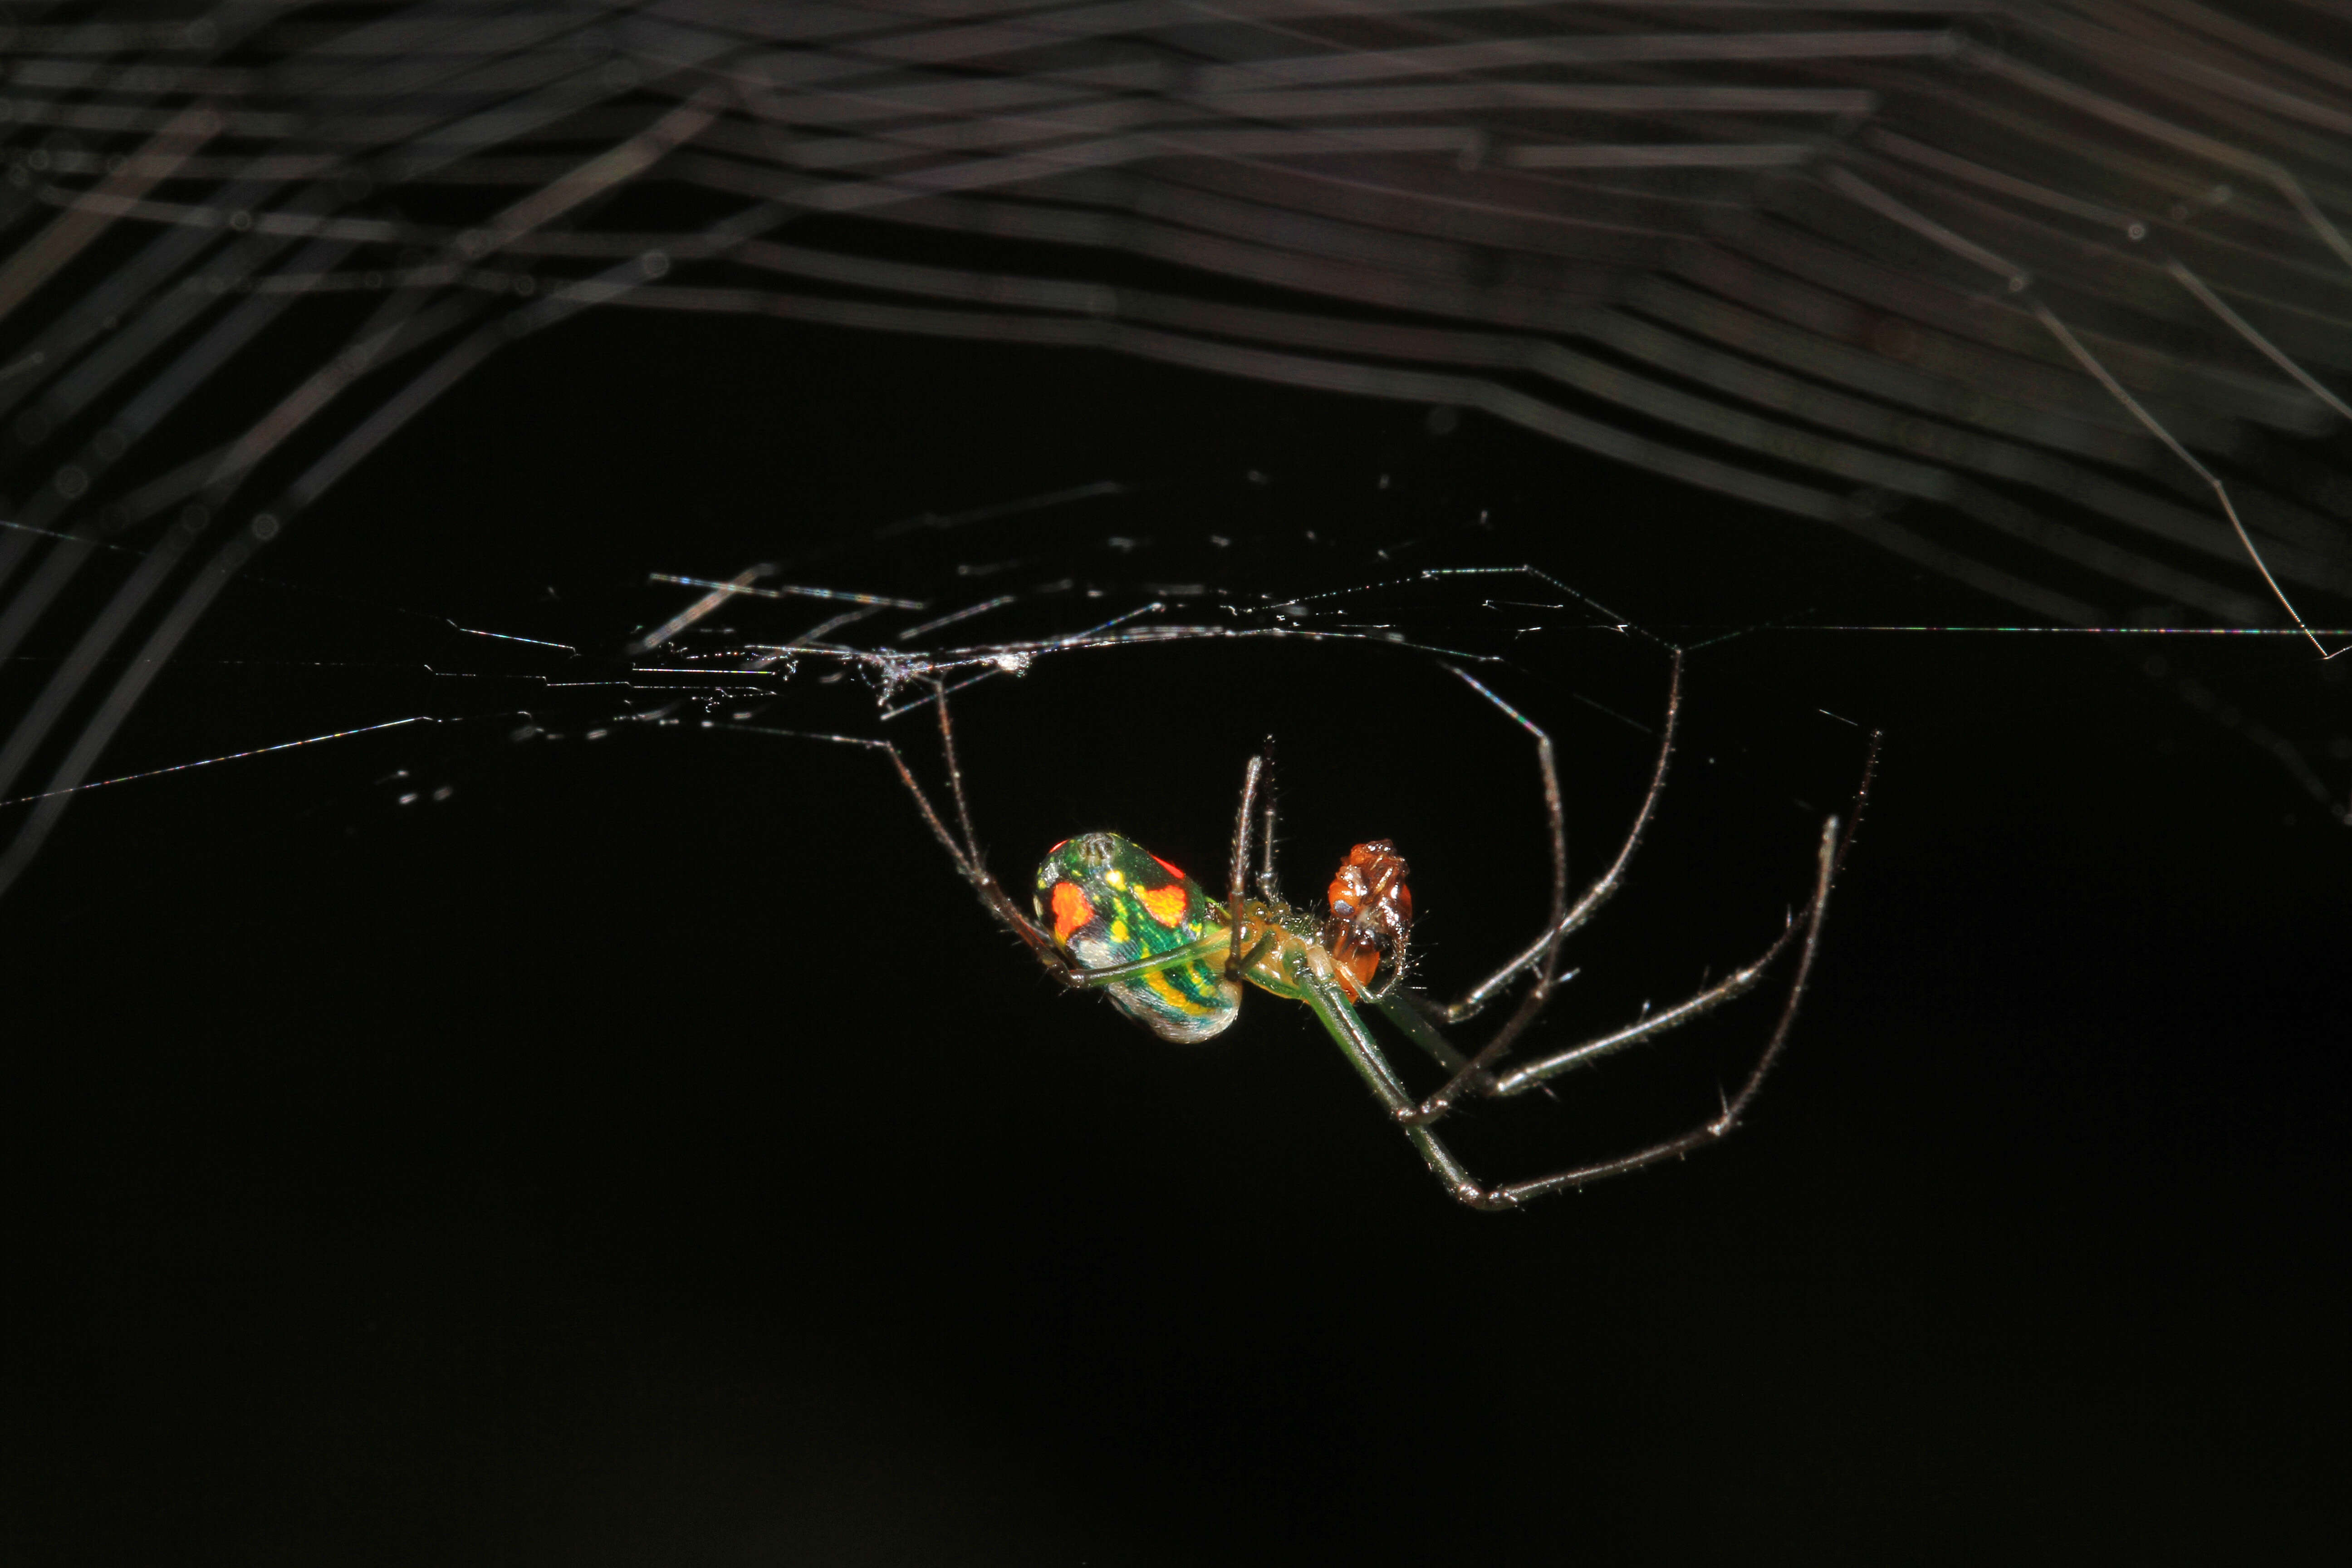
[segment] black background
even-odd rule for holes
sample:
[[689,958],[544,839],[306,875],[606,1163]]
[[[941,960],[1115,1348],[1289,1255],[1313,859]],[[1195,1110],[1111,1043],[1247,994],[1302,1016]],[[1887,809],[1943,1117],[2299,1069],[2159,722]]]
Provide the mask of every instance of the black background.
[[[1412,565],[1533,563],[1671,638],[1779,620],[1999,623],[2007,614],[1831,531],[1633,477],[1479,419],[1223,382],[1095,355],[1009,353],[772,327],[601,317],[520,346],[430,411],[262,558],[108,763],[122,772],[426,710],[453,721],[91,793],[5,911],[10,1047],[0,1145],[12,1328],[0,1381],[0,1545],[18,1563],[1187,1563],[1256,1557],[1486,1563],[2272,1556],[2341,1534],[2346,835],[2258,751],[2143,670],[2150,645],[2091,638],[1753,632],[1694,658],[1686,759],[1631,890],[1594,927],[1554,1038],[1684,991],[1769,938],[1875,725],[1888,731],[1882,779],[1787,1060],[1740,1136],[1701,1158],[1495,1218],[1448,1203],[1301,1011],[1260,997],[1214,1046],[1180,1050],[1050,986],[973,905],[873,753],[755,735],[589,728],[623,698],[530,687],[533,651],[452,639],[437,618],[579,646],[592,678],[646,613],[646,572],[725,574],[763,559],[837,587],[877,587],[906,563],[876,527],[1117,479],[1129,494],[1019,524],[1087,574],[1111,532],[1171,542],[1227,528],[1273,592],[1366,582],[1394,539]],[[1214,877],[1242,759],[1268,729],[1281,736],[1294,893],[1355,837],[1393,836],[1414,858],[1431,984],[1459,985],[1534,929],[1543,863],[1527,747],[1418,655],[1265,643],[1091,655],[978,689],[959,706],[983,831],[1009,877],[1068,831],[1114,825]],[[1703,1117],[1769,1026],[1757,1001],[1648,1054],[1468,1125],[1470,1157],[1496,1176],[1598,1155]],[[1581,633],[1494,677],[1559,735],[1585,871],[1639,799],[1645,737],[1663,689],[1664,660],[1633,638]],[[2249,642],[2178,653],[2300,703],[2324,689],[2306,652]],[[551,736],[509,740],[527,708]]]

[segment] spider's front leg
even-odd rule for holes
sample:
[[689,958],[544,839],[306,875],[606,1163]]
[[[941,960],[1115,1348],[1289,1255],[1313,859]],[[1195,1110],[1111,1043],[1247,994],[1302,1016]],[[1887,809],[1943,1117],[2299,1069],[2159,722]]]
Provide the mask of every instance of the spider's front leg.
[[1416,1104],[1328,970],[1320,951],[1303,947],[1291,958],[1289,978],[1328,1033],[1393,1118],[1405,1124],[1404,1131],[1432,1173],[1455,1199],[1469,1207],[1489,1211],[1516,1208],[1520,1200],[1499,1189],[1490,1189],[1476,1180],[1433,1132],[1405,1119]]
[[[1819,921],[1819,904],[1792,914],[1783,931],[1758,956],[1720,981],[1666,1007],[1647,1013],[1635,1023],[1525,1063],[1505,1066],[1498,1059],[1546,999],[1542,989],[1532,990],[1507,1028],[1437,1092],[1397,1113],[1399,1121],[1412,1127],[1436,1122],[1465,1100],[1509,1097],[1542,1087],[1544,1080],[1675,1028],[1752,990],[1797,938]],[[1390,1019],[1409,1033],[1417,1029],[1435,1035],[1434,1029],[1409,1004],[1386,1008]],[[1832,817],[1825,828],[1823,855],[1831,854],[1837,822]]]
[[[1816,937],[1832,880],[1852,835],[1840,835],[1836,817],[1824,823],[1816,886],[1807,905],[1792,915],[1783,931],[1759,955],[1721,980],[1663,1009],[1649,1012],[1633,1024],[1549,1053],[1534,1060],[1505,1067],[1488,1065],[1497,1054],[1491,1046],[1437,1093],[1399,1113],[1397,1120],[1412,1127],[1434,1123],[1465,1099],[1510,1097],[1541,1087],[1550,1079],[1665,1033],[1751,991],[1801,935],[1810,950]],[[1409,1008],[1391,1008],[1391,1015],[1402,1026],[1429,1028],[1425,1021],[1411,1019]],[[1794,989],[1802,989],[1802,965]]]
[[[1684,1133],[1614,1159],[1496,1188],[1488,1196],[1508,1206],[1616,1175],[1628,1173],[1717,1142],[1735,1129],[1783,1050],[1810,976],[1832,886],[1853,836],[1850,830],[1843,834],[1834,816],[1824,823],[1816,882],[1802,927],[1801,947],[1786,1000],[1772,1034],[1738,1092],[1724,1101],[1718,1116]],[[1496,1093],[1511,1094],[1590,1058],[1571,1050],[1503,1075]],[[1876,737],[1857,802],[1857,817],[1875,759]],[[1693,1015],[1688,1012],[1658,1026],[1669,1027]]]
[[[1801,939],[1800,954],[1785,1003],[1771,1036],[1738,1092],[1724,1102],[1720,1115],[1682,1134],[1602,1163],[1490,1187],[1475,1179],[1430,1129],[1423,1105],[1413,1102],[1335,983],[1301,976],[1301,988],[1320,1019],[1453,1196],[1467,1206],[1492,1212],[1517,1208],[1538,1197],[1643,1168],[1716,1142],[1734,1130],[1782,1052],[1810,976],[1832,884],[1853,838],[1833,816],[1823,825],[1814,887],[1802,916],[1760,959],[1727,981],[1633,1026],[1504,1072],[1491,1075],[1489,1093],[1503,1097],[1538,1086],[1546,1079],[1679,1024],[1750,987],[1786,946]],[[1416,1028],[1435,1032],[1402,1002],[1387,1011],[1409,1035]],[[1875,738],[1856,803],[1857,818],[1875,765]],[[1475,1064],[1457,1075],[1456,1082],[1475,1081],[1479,1071]]]
[[[1502,990],[1522,974],[1532,973],[1534,980],[1509,1019],[1445,1085],[1399,1119],[1413,1125],[1436,1121],[1458,1100],[1494,1093],[1495,1066],[1545,1008],[1559,981],[1558,966],[1560,945],[1622,888],[1625,872],[1654,816],[1664,787],[1675,747],[1682,689],[1683,654],[1674,653],[1658,753],[1642,804],[1612,865],[1570,905],[1564,816],[1553,744],[1548,732],[1465,671],[1454,672],[1535,740],[1548,825],[1552,869],[1550,910],[1542,931],[1530,944],[1451,1004],[1415,999],[1414,1005],[1448,1026],[1477,1016]],[[1409,1022],[1405,1006],[1384,1009],[1408,1034],[1434,1033],[1426,1018]]]
[[[1803,943],[1795,978],[1772,1037],[1738,1094],[1726,1102],[1719,1116],[1690,1131],[1607,1162],[1491,1187],[1476,1180],[1435,1134],[1335,984],[1308,983],[1303,986],[1315,1011],[1451,1195],[1466,1206],[1491,1213],[1515,1209],[1536,1198],[1645,1167],[1717,1142],[1732,1131],[1784,1047],[1815,955],[1829,890],[1845,842],[1833,817],[1825,825],[1814,894],[1802,927]],[[1548,1076],[1548,1060],[1502,1076],[1496,1093],[1516,1092]]]

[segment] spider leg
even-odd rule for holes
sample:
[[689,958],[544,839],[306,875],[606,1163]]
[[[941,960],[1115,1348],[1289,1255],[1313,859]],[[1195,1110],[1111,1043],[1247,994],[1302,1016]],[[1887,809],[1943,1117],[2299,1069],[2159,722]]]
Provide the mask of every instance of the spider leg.
[[1048,970],[1067,984],[1073,975],[1070,964],[1051,938],[1012,899],[988,868],[973,826],[959,758],[946,687],[935,678],[929,681],[934,693],[947,775],[963,839],[963,850],[957,852],[924,793],[895,747],[889,751],[894,765],[937,836],[949,846],[957,864],[979,893],[984,905],[1036,952]]
[[[1811,973],[1832,884],[1853,835],[1841,833],[1835,817],[1824,824],[1816,882],[1805,921],[1790,929],[1803,933],[1798,967],[1772,1036],[1737,1094],[1724,1101],[1718,1117],[1677,1136],[1607,1161],[1520,1182],[1486,1186],[1475,1178],[1430,1128],[1414,1118],[1418,1108],[1336,984],[1302,974],[1294,976],[1318,1018],[1451,1195],[1467,1206],[1486,1211],[1510,1210],[1550,1194],[1646,1167],[1717,1142],[1733,1131],[1783,1050]],[[1529,1075],[1520,1088],[1537,1080]]]
[[[1239,979],[1244,968],[1243,949],[1244,929],[1242,911],[1247,870],[1250,837],[1254,809],[1267,761],[1263,751],[1249,760],[1237,811],[1230,864],[1227,915],[1231,939],[1224,973],[1228,980]],[[1271,834],[1272,806],[1267,807],[1269,837]]]
[[[1738,1092],[1723,1101],[1719,1116],[1682,1134],[1601,1163],[1496,1188],[1488,1195],[1498,1202],[1514,1205],[1591,1182],[1636,1171],[1718,1142],[1736,1128],[1782,1052],[1810,978],[1831,893],[1866,808],[1883,737],[1873,733],[1855,797],[1853,822],[1841,835],[1835,817],[1825,823],[1815,886],[1801,929],[1803,933],[1795,972],[1774,1030]],[[1578,1047],[1498,1079],[1495,1093],[1512,1093],[1546,1076],[1604,1053]],[[1678,1017],[1661,1016],[1660,1028],[1670,1027],[1705,1009],[1685,1004]],[[1609,1049],[1632,1041],[1610,1037],[1589,1044]],[[1646,1021],[1635,1029],[1655,1034]],[[1690,1001],[1704,1002],[1706,992]],[[1785,934],[1775,949],[1787,944]]]
[[1839,835],[1834,817],[1825,825],[1818,875],[1794,975],[1772,1036],[1737,1093],[1723,1102],[1719,1116],[1678,1135],[1609,1161],[1496,1187],[1486,1194],[1486,1207],[1514,1207],[1537,1198],[1602,1179],[1628,1173],[1717,1142],[1736,1128],[1782,1052],[1811,975],[1831,888],[1853,834]]
[[[1072,988],[1087,989],[1105,986],[1140,976],[1181,967],[1202,958],[1211,957],[1228,943],[1225,933],[1220,931],[1172,950],[1115,964],[1072,971]],[[1276,933],[1270,932],[1252,947],[1244,961],[1253,963],[1273,944]]]
[[1677,726],[1682,686],[1683,655],[1679,648],[1674,654],[1659,752],[1643,800],[1614,860],[1570,907],[1567,907],[1567,861],[1562,807],[1552,742],[1544,731],[1462,670],[1454,672],[1537,739],[1551,843],[1554,872],[1551,911],[1544,931],[1531,945],[1450,1005],[1412,999],[1440,1021],[1451,1026],[1476,1016],[1500,989],[1533,966],[1538,976],[1509,1019],[1465,1067],[1415,1110],[1418,1120],[1433,1121],[1465,1094],[1490,1092],[1491,1068],[1542,1012],[1558,983],[1558,956],[1560,945],[1621,889],[1625,870],[1654,816],[1667,777]]
[[1470,1063],[1429,1021],[1403,994],[1393,992],[1367,994],[1392,1026],[1429,1056],[1448,1074],[1461,1073]]
[[1275,865],[1276,805],[1271,780],[1275,771],[1275,741],[1270,734],[1264,742],[1259,754],[1264,760],[1267,780],[1259,841],[1259,865],[1255,875],[1259,896],[1271,905],[1281,905],[1282,900]]
[[1335,981],[1297,972],[1292,976],[1317,1017],[1416,1148],[1432,1173],[1455,1199],[1475,1209],[1517,1207],[1517,1199],[1496,1203],[1495,1194],[1479,1184],[1437,1136],[1427,1128],[1403,1121],[1415,1102]]
[[[1504,1031],[1444,1087],[1421,1103],[1406,1120],[1418,1122],[1434,1121],[1467,1093],[1499,1099],[1542,1088],[1546,1080],[1678,1026],[1751,990],[1801,933],[1810,955],[1835,875],[1843,864],[1853,832],[1839,835],[1837,819],[1832,816],[1824,826],[1820,873],[1811,902],[1759,956],[1716,984],[1622,1028],[1501,1071],[1493,1070],[1497,1043],[1507,1045],[1532,1015],[1533,991]],[[1854,822],[1858,825],[1874,775],[1880,738],[1873,734],[1854,803]]]
[[1274,770],[1274,740],[1269,735],[1247,764],[1237,813],[1230,862],[1227,917],[1232,934],[1225,973],[1227,979],[1238,979],[1255,960],[1273,935],[1272,927],[1255,951],[1244,956],[1243,907],[1246,890],[1253,817],[1259,796],[1264,795],[1263,825],[1259,839],[1260,861],[1255,876],[1260,897],[1269,905],[1281,905],[1274,859],[1276,812],[1270,779]]
[[1536,941],[1452,1003],[1427,1002],[1426,1009],[1441,1022],[1453,1026],[1476,1016],[1510,981],[1541,961],[1597,912],[1622,887],[1624,872],[1654,816],[1666,780],[1677,727],[1682,688],[1683,655],[1678,648],[1674,656],[1659,752],[1651,780],[1636,816],[1612,864],[1564,911],[1557,908],[1565,899],[1565,850],[1559,792],[1548,734],[1462,671],[1456,674],[1537,737],[1555,849],[1555,915]]
[[949,784],[964,844],[969,851],[969,864],[979,869],[981,876],[988,877],[982,861],[963,783],[945,684],[935,677],[927,681],[932,690],[939,719],[942,750]]
[[930,681],[938,709],[947,773],[962,841],[951,831],[894,742],[877,738],[797,731],[781,731],[878,751],[887,758],[924,820],[967,881],[974,888],[985,908],[1034,952],[1046,971],[1064,984],[1077,988],[1075,971],[1045,931],[1017,905],[987,867],[973,827],[954,742],[952,722],[944,689],[937,679]]
[[[1545,1080],[1676,1027],[1748,992],[1819,914],[1818,907],[1810,904],[1801,914],[1792,914],[1782,933],[1754,959],[1722,980],[1664,1009],[1647,1014],[1632,1025],[1501,1071],[1495,1065],[1538,1010],[1545,998],[1542,989],[1531,989],[1507,1026],[1443,1087],[1416,1106],[1404,1120],[1419,1125],[1439,1120],[1465,1097],[1502,1098],[1544,1088]],[[1824,855],[1837,826],[1833,816],[1825,826]]]
[[[1628,1026],[1491,1075],[1481,1094],[1496,1099],[1518,1094],[1568,1070],[1580,1067],[1679,1026],[1752,990],[1770,966],[1795,940],[1801,931],[1811,931],[1820,910],[1810,904],[1801,919],[1793,915],[1784,931],[1750,963],[1715,984],[1664,1009],[1648,1013]],[[1823,855],[1831,854],[1838,821],[1831,817],[1825,826]]]

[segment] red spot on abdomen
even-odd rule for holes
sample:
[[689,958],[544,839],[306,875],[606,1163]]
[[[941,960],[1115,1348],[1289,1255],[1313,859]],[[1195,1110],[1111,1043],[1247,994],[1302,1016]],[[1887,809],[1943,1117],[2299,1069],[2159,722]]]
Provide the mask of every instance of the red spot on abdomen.
[[1139,900],[1151,918],[1162,926],[1172,930],[1181,925],[1186,918],[1191,896],[1181,880],[1159,887],[1139,889]]
[[1051,902],[1054,917],[1054,934],[1056,941],[1066,945],[1073,934],[1095,918],[1095,909],[1076,883],[1065,881],[1056,884],[1052,890]]

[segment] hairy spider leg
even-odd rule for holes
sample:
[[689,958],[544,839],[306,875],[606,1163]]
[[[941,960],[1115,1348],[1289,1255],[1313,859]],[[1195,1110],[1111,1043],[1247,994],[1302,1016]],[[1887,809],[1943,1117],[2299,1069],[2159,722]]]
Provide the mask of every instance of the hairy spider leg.
[[[1624,871],[1645,835],[1665,784],[1678,725],[1684,660],[1683,650],[1675,649],[1672,657],[1667,700],[1660,731],[1660,747],[1650,782],[1636,817],[1610,868],[1566,910],[1521,952],[1451,1003],[1432,1003],[1433,1016],[1451,1025],[1476,1016],[1509,981],[1540,960],[1547,949],[1587,922],[1622,887]],[[1538,739],[1539,762],[1550,757],[1549,734],[1465,674],[1462,678]],[[1557,810],[1557,778],[1546,766],[1548,806]],[[1560,864],[1563,882],[1565,857],[1563,834]]]
[[1547,732],[1464,671],[1454,672],[1536,739],[1553,852],[1553,881],[1550,917],[1535,942],[1449,1005],[1411,999],[1447,1026],[1475,1016],[1504,986],[1532,967],[1538,977],[1509,1020],[1460,1071],[1417,1107],[1413,1116],[1419,1121],[1435,1121],[1465,1094],[1491,1092],[1491,1069],[1542,1011],[1558,982],[1558,956],[1561,944],[1620,889],[1627,868],[1653,820],[1668,775],[1679,718],[1684,658],[1679,647],[1674,651],[1658,753],[1643,799],[1613,861],[1570,907],[1566,907],[1568,881],[1563,812],[1552,743]]
[[950,830],[895,743],[886,739],[800,731],[766,731],[884,752],[929,828],[990,913],[1030,948],[1048,973],[1066,986],[1081,988],[1069,960],[1047,931],[1022,910],[989,869],[977,838],[965,794],[944,683],[931,678],[928,681],[937,705],[944,761],[962,839]]
[[[1470,1207],[1491,1210],[1516,1208],[1521,1201],[1504,1188],[1484,1188],[1433,1131],[1409,1120],[1416,1103],[1349,1002],[1349,984],[1320,941],[1319,927],[1312,919],[1295,910],[1252,904],[1240,910],[1241,919],[1255,916],[1265,922],[1265,933],[1253,947],[1245,978],[1271,994],[1306,1003],[1451,1195]],[[1236,868],[1246,865],[1252,801],[1263,770],[1254,763],[1246,773],[1233,860]],[[1463,1061],[1459,1055],[1424,1019],[1407,1036],[1448,1067]]]
[[1260,896],[1271,904],[1283,904],[1276,867],[1276,810],[1272,782],[1276,765],[1276,740],[1271,734],[1262,741],[1259,755],[1264,761],[1265,802],[1259,841],[1260,859],[1255,878]]
[[[1334,955],[1349,995],[1362,995],[1383,955],[1394,956],[1389,990],[1402,978],[1412,910],[1404,861],[1385,840],[1354,846],[1329,884],[1330,914],[1317,936],[1321,945]],[[1290,910],[1279,892],[1274,848],[1277,815],[1270,782],[1274,770],[1274,739],[1269,736],[1247,764],[1236,816],[1229,868],[1227,915],[1231,929],[1227,977],[1239,978],[1244,968],[1242,913],[1253,816],[1260,794],[1265,796],[1258,842],[1260,858],[1255,877],[1260,898],[1271,908]],[[1358,953],[1360,943],[1375,943],[1374,951]]]
[[[1802,926],[1802,952],[1774,1032],[1737,1094],[1725,1101],[1720,1115],[1685,1133],[1601,1163],[1489,1187],[1479,1182],[1419,1117],[1417,1106],[1329,970],[1328,955],[1311,945],[1281,953],[1280,965],[1287,988],[1251,976],[1270,991],[1305,1000],[1451,1195],[1469,1207],[1490,1211],[1512,1210],[1537,1197],[1643,1168],[1719,1141],[1734,1130],[1782,1052],[1814,961],[1832,886],[1852,837],[1832,816],[1823,825],[1815,885]],[[1865,798],[1876,752],[1875,737],[1856,805]],[[1389,1015],[1400,1020],[1406,1011],[1401,1003]],[[1416,1027],[1435,1035],[1425,1018]]]
[[[1247,763],[1236,818],[1234,845],[1229,866],[1227,916],[1230,928],[1230,944],[1225,973],[1229,979],[1239,977],[1244,968],[1242,908],[1244,897],[1251,816],[1264,777],[1271,765],[1269,752],[1263,749]],[[1266,832],[1270,839],[1274,823],[1274,806],[1269,790],[1265,810]]]
[[[1803,921],[1793,915],[1785,931],[1755,960],[1722,981],[1623,1028],[1549,1054],[1496,1075],[1486,1093],[1498,1098],[1518,1094],[1566,1071],[1579,1068],[1684,1023],[1746,992],[1803,931],[1808,952],[1800,965],[1799,984],[1811,960],[1812,938],[1830,884],[1843,863],[1853,833],[1851,827],[1837,842],[1833,858],[1825,836],[1822,875]],[[1854,823],[1857,826],[1874,774],[1880,739],[1874,733],[1866,755],[1864,777],[1855,795]],[[1834,834],[1835,817],[1824,834]]]
[[[1832,888],[1853,837],[1832,816],[1822,826],[1815,884],[1801,927],[1795,920],[1764,956],[1727,981],[1662,1014],[1594,1043],[1604,1050],[1572,1047],[1512,1075],[1513,1094],[1538,1085],[1541,1079],[1678,1025],[1748,989],[1801,928],[1802,950],[1775,1029],[1737,1095],[1724,1100],[1720,1116],[1684,1133],[1605,1162],[1488,1188],[1477,1181],[1426,1124],[1436,1118],[1415,1101],[1349,1002],[1345,983],[1306,918],[1288,911],[1301,929],[1284,932],[1272,923],[1252,955],[1265,953],[1268,940],[1277,942],[1273,952],[1255,963],[1246,977],[1270,993],[1306,1002],[1451,1195],[1469,1207],[1490,1211],[1512,1210],[1537,1197],[1643,1168],[1721,1140],[1733,1131],[1781,1054],[1809,980]],[[1617,879],[1651,812],[1671,749],[1674,714],[1679,703],[1681,660],[1677,650],[1660,765],[1634,830],[1605,880]],[[1234,856],[1235,867],[1246,864],[1251,802],[1262,771],[1254,762],[1246,774]],[[1857,826],[1874,780],[1881,737],[1873,732],[1853,803]],[[1423,1017],[1402,1030],[1423,1048],[1454,1054],[1433,1025]],[[1549,756],[1548,736],[1465,674],[1462,677],[1538,736]],[[1457,1072],[1454,1082],[1476,1081],[1483,1074],[1475,1060]],[[1408,1005],[1375,997],[1394,1020],[1405,1017]],[[1564,834],[1556,868],[1564,885]],[[1549,800],[1556,825],[1560,816],[1556,792]],[[1599,902],[1591,890],[1579,907]],[[1555,945],[1564,931],[1554,931],[1547,939]]]
[[[1853,827],[1841,834],[1836,817],[1825,821],[1818,873],[1796,969],[1775,1028],[1737,1094],[1724,1100],[1719,1116],[1682,1134],[1602,1163],[1507,1185],[1494,1195],[1507,1199],[1511,1206],[1594,1181],[1629,1173],[1715,1143],[1734,1131],[1783,1051],[1818,952],[1820,933],[1832,887],[1853,839]],[[1854,824],[1857,827],[1876,760],[1879,737],[1874,734],[1862,787],[1857,792]]]
[[[1801,934],[1807,947],[1796,984],[1801,989],[1830,883],[1844,858],[1851,830],[1836,844],[1834,864],[1825,838],[1822,876],[1812,904],[1791,915],[1782,932],[1757,957],[1717,983],[1620,1028],[1499,1071],[1493,1065],[1499,1054],[1491,1043],[1453,1080],[1402,1118],[1418,1126],[1437,1121],[1457,1103],[1465,1090],[1481,1098],[1507,1098],[1544,1088],[1550,1079],[1678,1026],[1748,993]],[[1881,737],[1873,733],[1854,803],[1854,824],[1857,827],[1874,774]],[[1742,1090],[1742,1106],[1751,1090]]]

